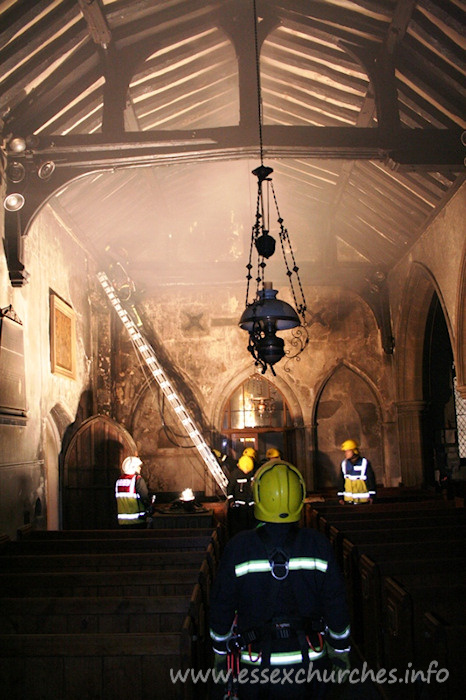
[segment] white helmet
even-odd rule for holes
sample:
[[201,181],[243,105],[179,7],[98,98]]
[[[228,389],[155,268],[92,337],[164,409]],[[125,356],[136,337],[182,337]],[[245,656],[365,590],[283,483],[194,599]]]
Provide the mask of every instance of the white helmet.
[[128,475],[138,473],[140,473],[140,468],[143,462],[136,456],[130,456],[125,458],[122,464],[122,469],[123,473]]

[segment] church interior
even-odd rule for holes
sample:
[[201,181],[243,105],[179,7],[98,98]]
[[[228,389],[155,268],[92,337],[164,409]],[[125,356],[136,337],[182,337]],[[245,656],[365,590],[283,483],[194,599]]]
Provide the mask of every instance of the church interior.
[[[302,472],[307,490],[301,523],[329,536],[347,584],[356,663],[376,669],[428,667],[432,659],[449,672],[433,689],[427,682],[371,683],[337,692],[339,698],[460,698],[464,615],[466,440],[466,149],[464,33],[466,6],[461,0],[7,0],[0,3],[0,192],[2,200],[0,270],[0,558],[2,676],[12,698],[127,698],[134,689],[138,698],[211,698],[211,689],[169,681],[168,667],[203,669],[209,665],[208,595],[227,537],[226,492],[229,476],[246,448],[253,448],[261,460],[272,447]],[[137,454],[154,505],[149,529],[122,533],[118,528],[114,488],[124,459]],[[373,504],[353,508],[337,503],[343,442],[354,439],[374,470],[378,493]]]

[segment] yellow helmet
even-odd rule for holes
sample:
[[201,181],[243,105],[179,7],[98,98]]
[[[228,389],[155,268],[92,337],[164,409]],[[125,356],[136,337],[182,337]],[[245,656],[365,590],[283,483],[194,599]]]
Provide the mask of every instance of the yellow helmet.
[[299,520],[306,491],[304,480],[298,469],[290,463],[283,461],[266,462],[257,472],[253,480],[254,514],[257,520],[267,522],[284,523],[295,522]]
[[251,447],[248,447],[244,449],[243,454],[244,456],[248,456],[255,460],[257,456],[257,453],[255,449]]
[[266,458],[269,460],[278,458],[282,457],[278,449],[273,447],[269,448],[266,452]]
[[252,471],[254,467],[254,462],[252,458],[250,456],[243,454],[238,461],[238,466],[240,470],[246,474]]
[[357,443],[353,440],[352,439],[348,439],[342,443],[341,448],[342,451],[352,450],[356,453],[358,453],[359,449],[359,447]]

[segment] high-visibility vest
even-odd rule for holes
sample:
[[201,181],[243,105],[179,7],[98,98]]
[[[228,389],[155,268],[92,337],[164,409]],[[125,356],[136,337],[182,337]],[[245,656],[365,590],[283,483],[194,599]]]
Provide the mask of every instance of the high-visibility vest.
[[118,521],[119,525],[132,525],[145,521],[146,511],[144,504],[141,499],[139,494],[136,490],[136,483],[139,475],[135,474],[133,475],[124,475],[116,481],[115,488],[115,496],[117,501]]
[[339,493],[347,503],[364,503],[368,501],[370,497],[375,494],[369,492],[366,483],[367,459],[362,457],[361,464],[352,465],[351,473],[347,473],[347,460],[342,460],[341,467],[344,478],[344,489],[343,493]]

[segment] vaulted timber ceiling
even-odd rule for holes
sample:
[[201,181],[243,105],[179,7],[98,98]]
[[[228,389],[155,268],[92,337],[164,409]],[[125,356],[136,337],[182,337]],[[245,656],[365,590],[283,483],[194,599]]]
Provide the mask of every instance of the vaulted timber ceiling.
[[[106,250],[125,259],[132,277],[148,289],[163,285],[230,284],[244,280],[255,208],[257,182],[251,172],[260,163],[255,43],[260,47],[260,80],[263,120],[263,159],[274,170],[273,181],[279,205],[305,284],[347,284],[355,288],[376,281],[401,258],[464,180],[465,78],[464,2],[460,0],[256,0],[257,36],[255,32],[254,0],[7,0],[0,3],[0,117],[3,121],[3,152],[10,172],[15,162],[25,166],[26,176],[19,184],[8,180],[8,192],[21,192],[25,198],[20,224],[23,235],[42,204],[48,200],[61,219],[105,265]],[[28,281],[17,238],[17,214],[5,213],[11,284],[20,286]],[[56,168],[50,177],[41,179],[37,170],[47,161]],[[12,152],[13,137],[26,138],[26,152]],[[279,276],[280,260],[271,259],[271,273]]]

